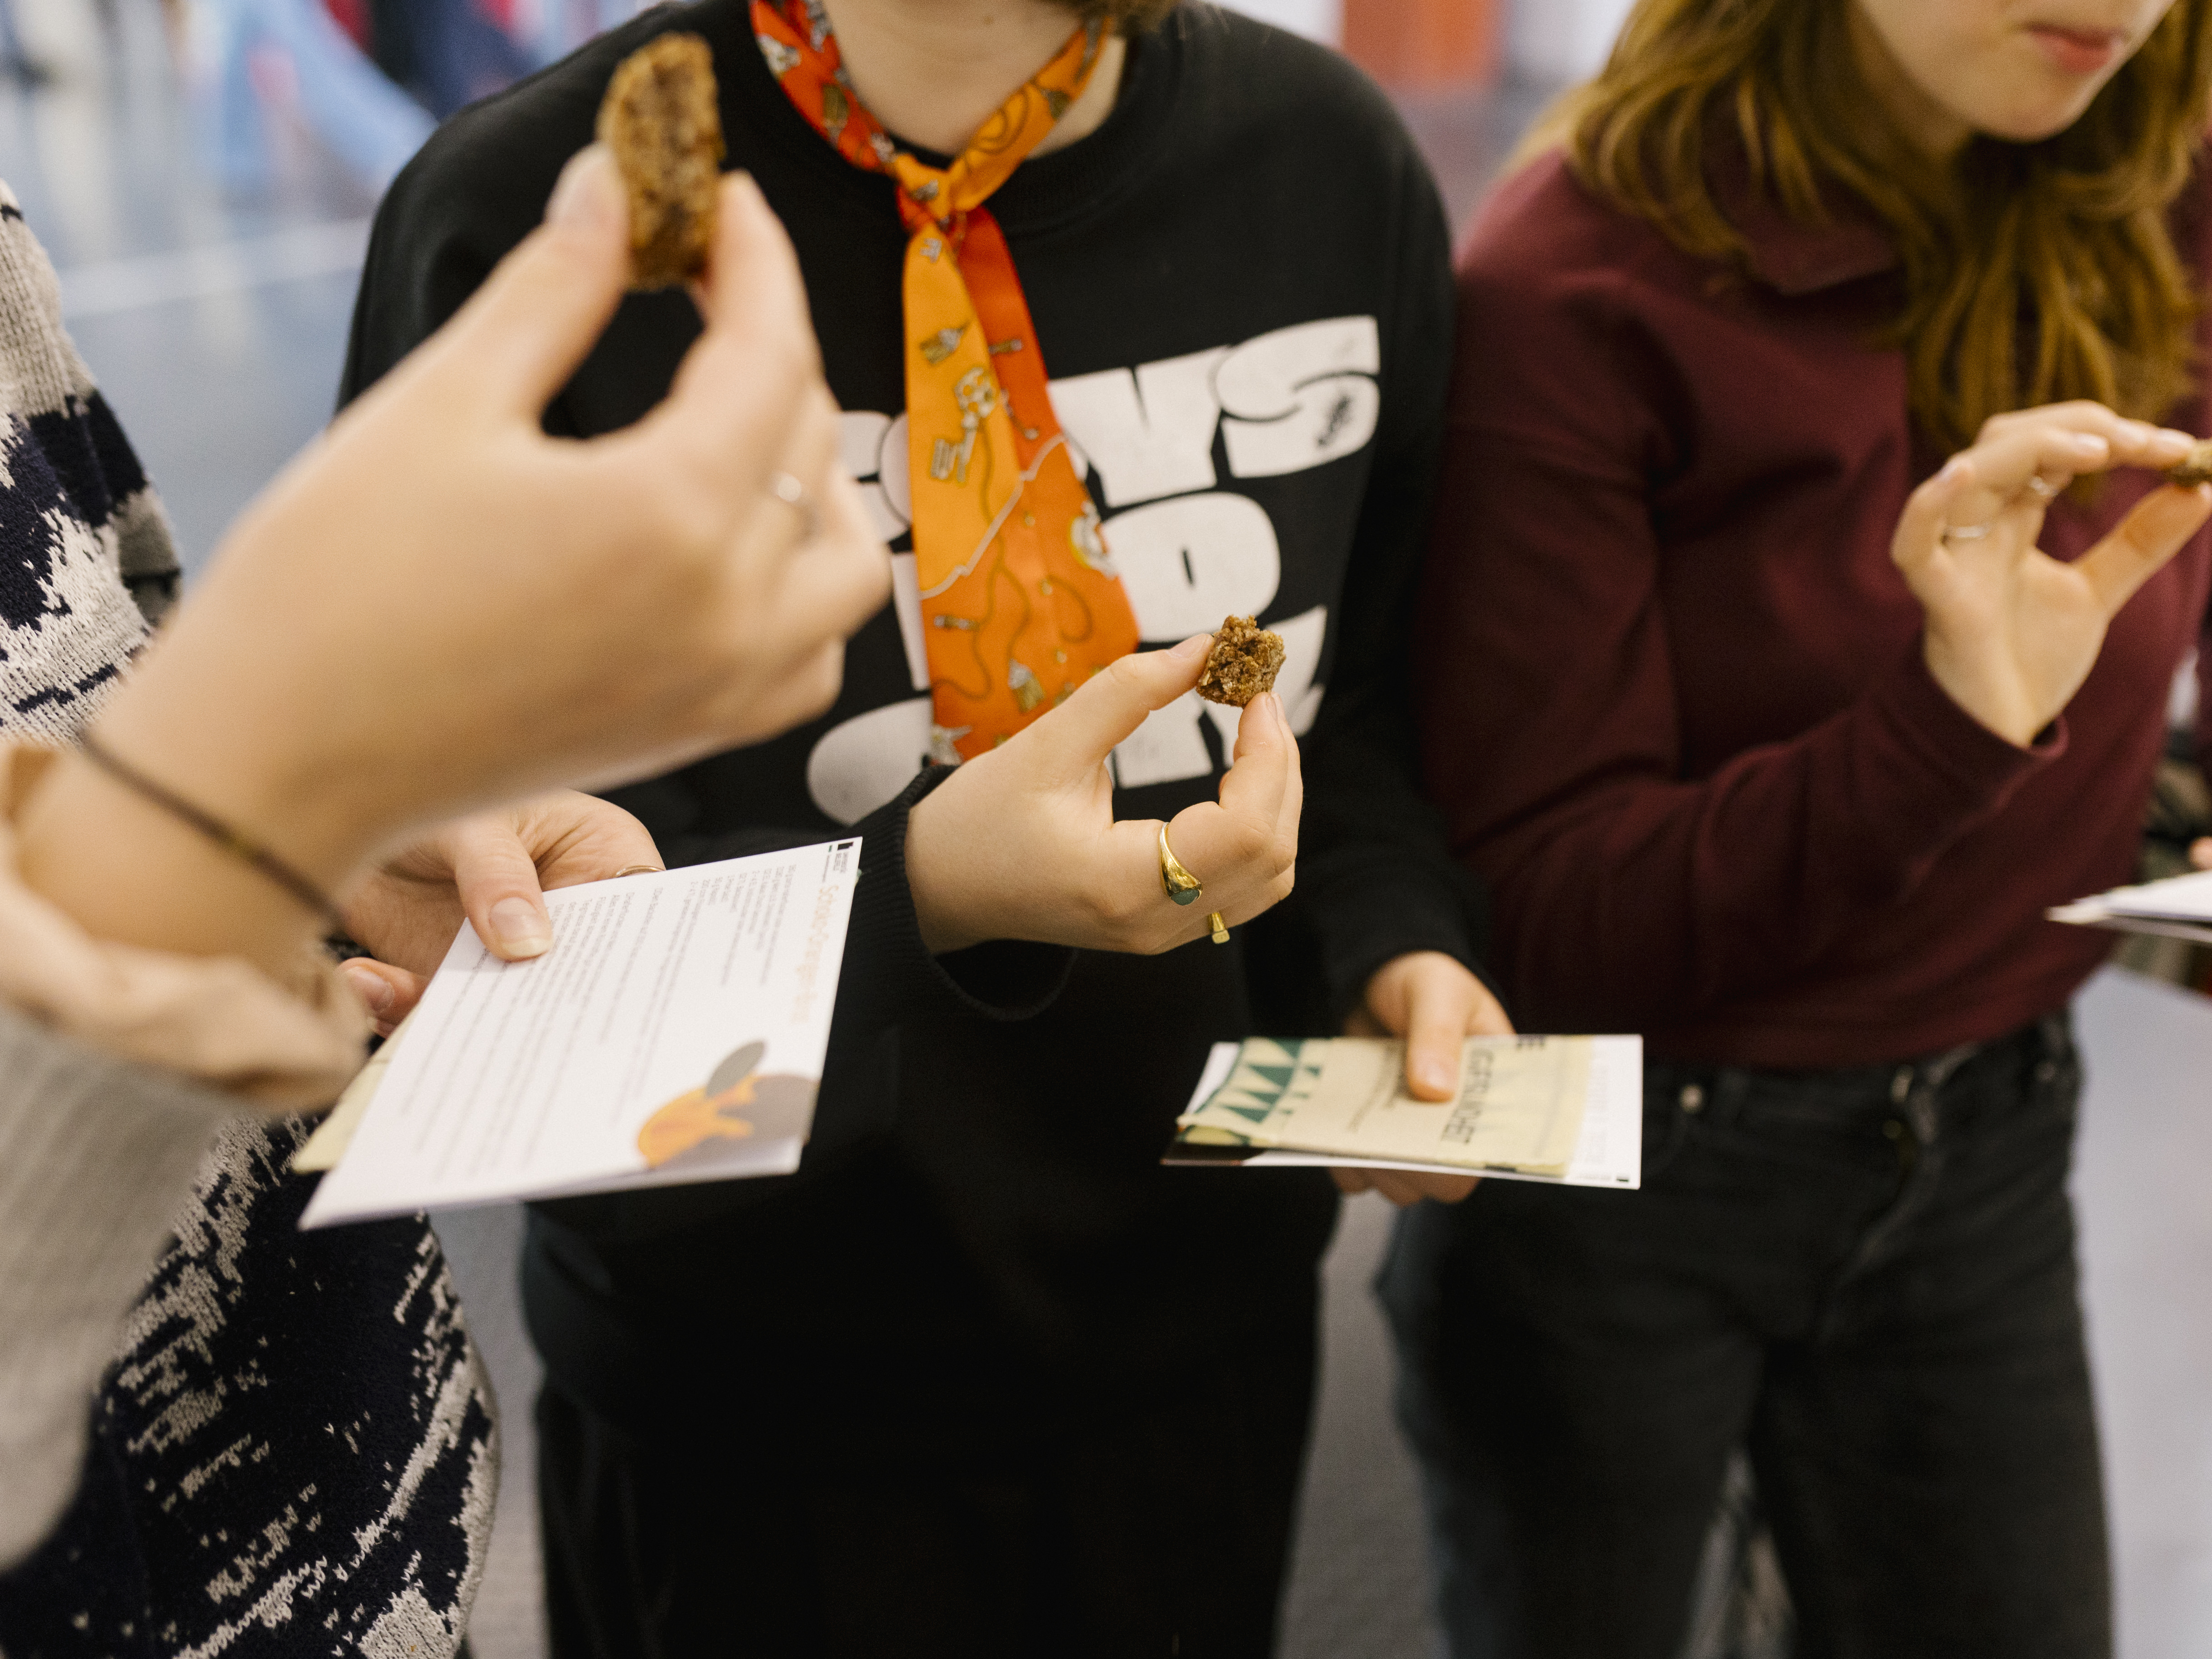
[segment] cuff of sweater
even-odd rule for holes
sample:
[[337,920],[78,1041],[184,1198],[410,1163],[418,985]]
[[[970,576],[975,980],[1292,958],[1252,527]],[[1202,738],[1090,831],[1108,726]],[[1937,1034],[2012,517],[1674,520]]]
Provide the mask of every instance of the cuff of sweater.
[[64,1510],[79,1475],[93,1392],[210,1143],[239,1103],[173,1074],[147,1069],[56,1033],[3,1006],[0,1009],[0,1569],[27,1555]]
[[921,938],[904,861],[908,821],[912,807],[953,775],[952,768],[932,765],[921,770],[896,799],[855,826],[863,839],[863,874],[854,900],[851,935],[846,957],[848,982],[855,982],[856,994],[848,1004],[841,991],[840,1021],[849,1016],[872,1024],[890,1024],[906,1011],[903,1004],[916,994],[948,1001],[959,1012],[995,1021],[1012,1022],[1032,1018],[1056,1000],[1072,969],[1075,952],[1064,947],[1017,941],[994,941],[939,957],[931,954]]
[[1394,860],[1377,860],[1357,868],[1322,878],[1302,894],[1316,937],[1332,1030],[1340,1030],[1344,1020],[1364,1001],[1367,982],[1377,970],[1401,956],[1430,950],[1452,957],[1488,983],[1465,925],[1462,896],[1457,891]]
[[1959,706],[1933,678],[1917,638],[1904,659],[1877,684],[1864,708],[1874,721],[1872,745],[1887,782],[1862,781],[1861,798],[1872,810],[1869,820],[1882,829],[1894,824],[1905,842],[1921,847],[1933,830],[1946,841],[2004,805],[2021,784],[2063,755],[2068,730],[2062,714],[2027,748],[2018,747],[1991,732]]

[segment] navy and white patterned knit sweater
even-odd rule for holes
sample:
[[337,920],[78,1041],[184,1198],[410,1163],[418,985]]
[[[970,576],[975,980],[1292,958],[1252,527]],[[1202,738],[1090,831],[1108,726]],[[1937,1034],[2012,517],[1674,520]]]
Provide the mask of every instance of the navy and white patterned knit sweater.
[[[58,1531],[0,1583],[0,1652],[9,1659],[152,1659],[152,1656],[451,1656],[459,1645],[489,1542],[498,1461],[492,1401],[435,1237],[422,1218],[302,1234],[296,1224],[314,1179],[285,1173],[303,1126],[242,1120],[215,1147],[137,1308],[98,1402],[81,1490]],[[0,184],[0,735],[64,745],[90,717],[171,599],[179,577],[174,541],[157,496],[61,325],[56,275],[5,185]]]

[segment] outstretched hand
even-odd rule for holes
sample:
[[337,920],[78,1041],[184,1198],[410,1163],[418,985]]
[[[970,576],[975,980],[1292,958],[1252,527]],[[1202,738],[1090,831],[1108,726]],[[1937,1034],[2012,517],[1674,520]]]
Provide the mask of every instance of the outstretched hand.
[[[611,156],[595,145],[571,161],[540,228],[524,239],[452,320],[342,416],[246,512],[203,580],[103,713],[97,729],[111,749],[272,850],[325,890],[341,890],[361,867],[443,820],[550,788],[650,775],[811,718],[836,696],[845,640],[889,593],[889,559],[836,456],[837,416],[823,380],[796,256],[759,191],[740,174],[724,179],[702,331],[663,404],[629,427],[581,442],[547,435],[541,416],[588,353],[623,297],[629,269],[629,209]],[[240,861],[222,858],[81,762],[64,763],[23,815],[24,869],[38,888],[103,936],[150,946],[243,955],[282,971],[314,916]]]
[[[1417,1100],[1442,1103],[1457,1097],[1463,1040],[1468,1036],[1510,1036],[1515,1031],[1510,1020],[1486,986],[1456,959],[1440,951],[1416,951],[1395,958],[1370,977],[1364,1002],[1346,1024],[1348,1036],[1399,1036],[1406,1041],[1405,1077],[1407,1091]],[[1449,1203],[1466,1198],[1480,1182],[1475,1176],[1334,1166],[1331,1172],[1339,1188],[1348,1195],[1375,1189],[1401,1207],[1430,1198]]]
[[1171,650],[1126,655],[1084,685],[1066,702],[996,749],[970,760],[915,806],[908,819],[906,865],[924,942],[936,953],[1000,938],[1149,955],[1204,937],[1210,911],[1237,925],[1267,909],[1291,891],[1303,792],[1297,744],[1277,697],[1265,694],[1246,708],[1218,800],[1188,806],[1168,826],[1176,859],[1203,883],[1197,902],[1179,907],[1163,890],[1157,819],[1115,821],[1109,754],[1146,720],[1194,687],[1212,641],[1201,635]]
[[1986,728],[2015,745],[2027,746],[2069,703],[2094,665],[2110,621],[2133,594],[2212,517],[2212,486],[2160,488],[2145,495],[2107,535],[2071,563],[2053,560],[2035,546],[2048,503],[2078,476],[2124,465],[2165,468],[2179,463],[2192,441],[2189,434],[2123,418],[2100,404],[2077,401],[2000,416],[1984,424],[1973,447],[1959,453],[1910,497],[1893,539],[1893,556],[1926,613],[1923,650],[1930,674],[1958,705]]
[[346,975],[385,1035],[413,1008],[465,918],[493,954],[510,962],[543,955],[553,940],[544,891],[606,879],[641,866],[661,867],[661,859],[649,833],[634,816],[609,802],[574,792],[562,791],[442,825],[387,861],[349,896],[344,908],[349,932],[374,954],[344,962]]

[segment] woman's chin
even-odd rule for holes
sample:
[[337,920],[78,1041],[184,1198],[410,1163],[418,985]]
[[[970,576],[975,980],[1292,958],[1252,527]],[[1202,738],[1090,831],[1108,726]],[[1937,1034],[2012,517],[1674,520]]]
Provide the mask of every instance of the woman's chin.
[[2096,88],[2058,103],[2039,100],[2030,103],[2014,103],[1996,108],[1970,123],[1978,133],[2004,142],[2024,144],[2039,143],[2060,135],[2077,122],[2093,101]]

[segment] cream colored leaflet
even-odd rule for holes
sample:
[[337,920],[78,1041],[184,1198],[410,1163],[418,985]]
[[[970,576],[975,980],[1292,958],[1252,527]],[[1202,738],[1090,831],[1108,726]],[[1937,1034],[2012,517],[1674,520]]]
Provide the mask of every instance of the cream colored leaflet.
[[1449,1103],[1417,1102],[1402,1087],[1403,1044],[1373,1039],[1248,1040],[1241,1045],[1218,1045],[1192,1102],[1181,1118],[1168,1162],[1256,1165],[1340,1163],[1374,1167],[1462,1170],[1571,1184],[1634,1188],[1640,1181],[1641,1042],[1636,1037],[1470,1037],[1463,1048],[1460,1092]]
[[323,1173],[335,1167],[341,1160],[369,1103],[378,1091],[394,1057],[397,1047],[414,1020],[411,1012],[394,1030],[352,1080],[304,1146],[294,1157],[290,1167],[295,1174]]
[[546,895],[555,942],[546,955],[521,963],[500,962],[465,925],[398,1042],[343,1151],[306,1210],[305,1227],[504,1200],[788,1173],[797,1167],[813,1120],[861,843],[850,840],[556,890]]

